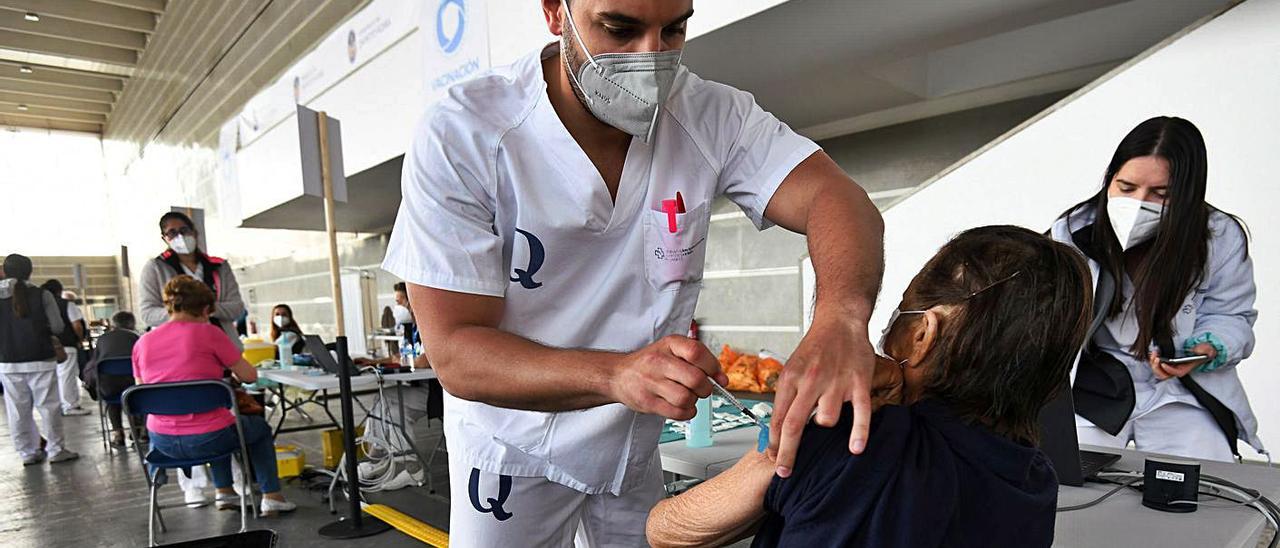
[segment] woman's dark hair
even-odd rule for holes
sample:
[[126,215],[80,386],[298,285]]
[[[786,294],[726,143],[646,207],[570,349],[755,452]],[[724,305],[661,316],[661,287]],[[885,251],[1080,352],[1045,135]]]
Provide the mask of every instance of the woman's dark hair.
[[1086,334],[1092,308],[1089,270],[1080,254],[1068,246],[1026,229],[1012,226],[987,226],[966,231],[944,245],[913,280],[904,295],[903,309],[922,310],[941,305],[950,308],[942,316],[935,345],[921,364],[927,367],[922,394],[943,401],[964,420],[987,425],[1000,435],[1033,443],[1038,440],[1038,411],[1066,384],[1070,368]]
[[159,223],[159,228],[163,234],[165,224],[169,221],[174,220],[178,220],[182,222],[193,231],[197,230],[194,223],[188,215],[178,211],[170,211],[161,216]]
[[28,305],[27,284],[33,269],[33,264],[28,257],[18,254],[10,254],[3,260],[3,269],[6,277],[15,279],[12,305],[14,313],[17,318],[24,318],[29,314]]
[[[284,303],[275,305],[272,309],[273,317],[275,310],[282,309],[287,312],[290,319],[290,324],[283,329],[283,331],[293,332],[301,336],[302,334],[301,330],[294,318],[294,314],[290,306]],[[273,318],[270,327],[271,342],[277,340],[280,335],[282,330],[276,326]]]
[[[1101,256],[1095,258],[1113,280],[1122,280],[1125,270],[1125,252],[1113,230],[1107,210],[1108,192],[1112,179],[1130,159],[1156,155],[1169,163],[1169,183],[1156,238],[1133,249],[1144,254],[1132,277],[1134,286],[1133,307],[1139,331],[1130,349],[1135,357],[1145,358],[1153,341],[1165,340],[1173,336],[1172,320],[1189,292],[1203,280],[1208,257],[1209,217],[1217,209],[1206,203],[1207,153],[1203,136],[1194,124],[1182,118],[1161,116],[1146,120],[1131,130],[1118,145],[1108,165],[1100,192],[1064,212],[1063,218],[1092,204],[1096,216],[1091,236]],[[1116,291],[1107,307],[1109,318],[1124,312],[1124,292]],[[1244,226],[1236,217],[1228,215],[1244,233]]]
[[405,293],[407,296],[407,286],[405,282],[398,282],[393,285],[393,290],[397,292]]
[[206,284],[187,275],[178,275],[171,279],[165,286],[162,292],[163,301],[169,313],[182,312],[195,316],[199,316],[205,313],[215,302],[214,294]]
[[40,286],[41,288],[47,290],[57,298],[61,298],[63,293],[64,287],[60,281],[56,279],[50,279]]

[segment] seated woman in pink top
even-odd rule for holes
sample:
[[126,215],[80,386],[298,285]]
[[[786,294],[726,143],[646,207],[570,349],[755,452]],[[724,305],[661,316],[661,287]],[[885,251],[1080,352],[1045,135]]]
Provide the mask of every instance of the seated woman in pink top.
[[[209,316],[214,304],[214,294],[205,284],[183,274],[170,280],[163,289],[163,301],[170,315],[170,321],[143,335],[133,348],[134,375],[141,384],[201,380],[221,380],[228,369],[240,381],[252,382],[257,379],[257,371],[241,357],[241,353],[220,328],[210,323]],[[165,416],[151,415],[147,420],[152,449],[174,458],[195,459],[222,454],[239,446],[234,417],[228,408],[188,415]],[[297,506],[285,500],[280,491],[273,439],[270,427],[261,416],[241,416],[240,420],[253,469],[263,494],[261,513],[267,515],[292,511]],[[238,509],[229,457],[211,462],[213,480],[218,492],[216,507],[220,510]]]

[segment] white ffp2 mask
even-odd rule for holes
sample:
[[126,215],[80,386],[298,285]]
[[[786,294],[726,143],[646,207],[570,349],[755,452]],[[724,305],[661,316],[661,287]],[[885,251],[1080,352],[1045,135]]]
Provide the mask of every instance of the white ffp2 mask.
[[585,98],[587,109],[599,120],[647,143],[651,141],[661,108],[669,96],[680,65],[682,50],[651,52],[606,53],[593,56],[581,38],[567,1],[565,7],[569,30],[584,53],[586,58],[576,75],[570,66],[569,76]]
[[1119,243],[1123,250],[1128,250],[1154,237],[1158,231],[1163,205],[1124,197],[1108,197],[1107,212],[1111,225]]
[[194,251],[195,245],[192,237],[184,235],[179,235],[170,240],[169,241],[169,247],[176,253],[184,255],[192,253]]

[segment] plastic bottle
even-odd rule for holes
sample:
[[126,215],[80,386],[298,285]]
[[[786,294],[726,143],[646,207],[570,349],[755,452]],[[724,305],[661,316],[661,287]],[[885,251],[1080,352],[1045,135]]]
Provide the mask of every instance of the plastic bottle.
[[279,362],[282,368],[290,369],[294,366],[292,349],[293,345],[288,332],[280,335],[276,342],[279,358]]
[[696,416],[689,422],[689,426],[686,438],[686,443],[688,447],[699,448],[708,447],[713,444],[712,437],[712,427],[711,422],[712,416],[711,397],[699,399],[696,404]]

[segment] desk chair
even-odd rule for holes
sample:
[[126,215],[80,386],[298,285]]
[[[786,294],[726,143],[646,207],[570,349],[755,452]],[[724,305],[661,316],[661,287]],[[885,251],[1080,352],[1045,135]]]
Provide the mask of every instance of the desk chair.
[[256,516],[256,506],[248,481],[249,470],[247,446],[240,423],[240,417],[233,389],[224,382],[211,380],[177,382],[136,385],[125,390],[121,397],[125,413],[131,415],[181,415],[207,412],[222,408],[230,409],[234,417],[239,441],[239,449],[224,454],[202,459],[179,459],[170,457],[152,449],[143,457],[139,454],[145,471],[149,463],[155,469],[147,472],[147,478],[150,489],[150,507],[148,529],[149,546],[155,546],[155,526],[158,521],[162,533],[166,530],[161,513],[162,508],[157,502],[157,491],[161,483],[158,479],[169,469],[179,469],[188,474],[191,467],[204,465],[223,458],[240,458],[241,469],[245,471],[239,497],[241,508],[241,532],[247,531],[247,516],[251,506]]
[[[97,365],[98,380],[104,375],[110,375],[132,377],[133,373],[131,357],[119,357],[100,360]],[[107,404],[121,405],[121,395],[110,397],[103,395],[100,386],[97,392],[98,396],[97,400],[100,422],[100,432],[103,445],[110,453],[115,449],[108,443],[108,432],[109,428],[106,408]],[[129,416],[123,420],[129,421],[129,430],[138,431]],[[134,443],[136,448],[138,442],[135,435]]]

